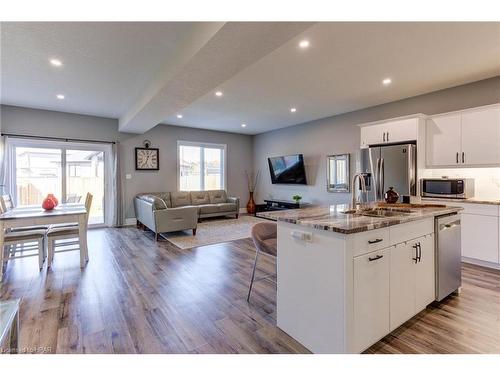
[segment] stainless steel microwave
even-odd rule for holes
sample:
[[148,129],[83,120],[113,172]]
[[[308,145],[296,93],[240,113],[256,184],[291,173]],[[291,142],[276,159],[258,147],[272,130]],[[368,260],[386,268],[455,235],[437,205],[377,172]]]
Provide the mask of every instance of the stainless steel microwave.
[[420,191],[422,197],[447,198],[452,198],[461,199],[472,198],[474,195],[474,179],[470,178],[438,178],[434,179],[430,178],[425,178],[420,180]]

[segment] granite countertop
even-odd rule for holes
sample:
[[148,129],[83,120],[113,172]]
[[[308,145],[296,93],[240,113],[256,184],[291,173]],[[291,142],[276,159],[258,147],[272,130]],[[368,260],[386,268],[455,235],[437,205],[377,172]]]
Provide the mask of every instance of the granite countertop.
[[[404,223],[457,212],[463,209],[460,207],[445,206],[443,207],[429,207],[389,208],[392,211],[401,212],[401,215],[386,217],[373,217],[356,214],[347,214],[342,212],[349,210],[349,205],[343,204],[338,205],[322,206],[314,206],[306,208],[278,211],[261,212],[257,215],[264,218],[296,224],[316,229],[336,232],[346,234],[357,233],[387,227]],[[371,205],[372,208],[377,205]]]
[[423,202],[449,202],[462,203],[481,204],[500,205],[500,199],[484,199],[470,198],[464,199],[442,198],[438,198],[422,197],[421,200]]

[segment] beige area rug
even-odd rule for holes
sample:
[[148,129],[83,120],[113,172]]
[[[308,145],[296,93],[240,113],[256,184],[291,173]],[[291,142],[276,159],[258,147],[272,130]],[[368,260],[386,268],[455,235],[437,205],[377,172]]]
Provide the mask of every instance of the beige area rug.
[[239,239],[248,238],[251,236],[251,229],[254,224],[267,220],[247,215],[242,215],[237,219],[226,218],[222,219],[204,219],[202,223],[198,223],[197,233],[194,237],[191,230],[187,231],[167,233],[162,234],[163,237],[175,245],[182,249],[189,249],[195,247],[218,243],[222,243]]

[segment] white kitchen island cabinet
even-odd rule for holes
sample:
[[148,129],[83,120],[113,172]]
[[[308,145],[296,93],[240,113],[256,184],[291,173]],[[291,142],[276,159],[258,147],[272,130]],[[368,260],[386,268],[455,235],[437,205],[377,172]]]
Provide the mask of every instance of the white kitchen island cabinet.
[[309,212],[310,218],[293,219],[293,213],[266,213],[266,217],[278,217],[277,296],[277,326],[314,353],[361,353],[386,335],[422,310],[435,299],[434,232],[434,216],[459,212],[460,208],[448,208],[421,210],[415,215],[402,218],[369,218],[350,215],[343,216],[337,212],[326,213],[324,218],[313,209],[293,210]]
[[353,258],[353,330],[353,346],[356,351],[360,351],[377,341],[389,332],[390,286],[390,249],[386,248]]

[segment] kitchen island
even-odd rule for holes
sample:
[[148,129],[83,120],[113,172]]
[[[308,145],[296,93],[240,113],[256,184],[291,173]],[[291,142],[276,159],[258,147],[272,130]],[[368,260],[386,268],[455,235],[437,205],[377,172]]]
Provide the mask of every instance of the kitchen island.
[[435,273],[434,220],[436,216],[457,214],[462,208],[433,205],[398,206],[394,208],[372,206],[364,211],[349,211],[348,205],[331,205],[284,211],[263,213],[258,216],[278,221],[277,292],[277,326],[314,353],[360,353],[418,313],[435,299]]

